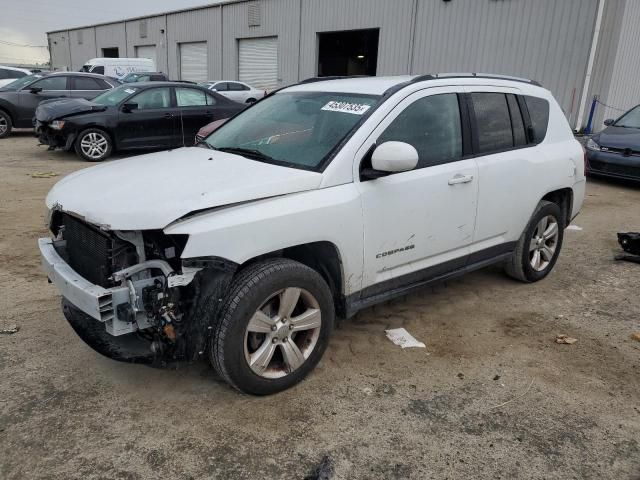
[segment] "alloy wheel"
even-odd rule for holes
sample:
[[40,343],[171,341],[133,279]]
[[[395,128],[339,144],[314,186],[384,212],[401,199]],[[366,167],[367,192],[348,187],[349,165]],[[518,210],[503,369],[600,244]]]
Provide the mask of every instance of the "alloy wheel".
[[92,159],[99,159],[105,155],[108,149],[108,141],[105,136],[97,132],[90,132],[82,138],[80,146],[83,153],[88,157]]
[[539,272],[545,270],[552,260],[554,256],[557,247],[559,232],[559,226],[555,217],[551,215],[547,215],[541,219],[537,225],[530,242],[529,254],[530,264],[533,269]]
[[7,120],[4,116],[0,116],[0,135],[1,135],[5,134],[8,128],[8,124]]
[[309,357],[317,344],[322,324],[320,305],[313,295],[304,289],[289,287],[273,294],[261,305],[251,318],[246,328],[244,342],[245,359],[253,372],[264,378],[281,378],[297,370]]

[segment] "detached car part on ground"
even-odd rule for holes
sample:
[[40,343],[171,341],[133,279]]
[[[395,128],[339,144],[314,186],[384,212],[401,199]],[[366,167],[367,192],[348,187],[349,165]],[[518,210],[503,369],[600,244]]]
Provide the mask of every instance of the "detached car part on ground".
[[616,260],[621,260],[630,261],[636,263],[640,263],[640,233],[636,232],[617,233],[618,240],[620,245],[626,253],[621,255],[616,256]]
[[13,128],[32,128],[34,115],[37,107],[42,101],[65,98],[70,99],[91,99],[110,89],[120,85],[119,81],[101,75],[75,72],[54,72],[52,73],[38,73],[21,78],[0,89],[0,139],[9,136]]
[[595,176],[609,177],[626,180],[640,181],[640,105],[628,111],[616,120],[610,119],[605,121],[606,128],[601,132],[593,136],[587,143],[588,174]]
[[103,161],[116,151],[131,149],[164,149],[193,145],[195,135],[202,126],[212,121],[231,117],[246,107],[199,86],[176,82],[143,82],[123,85],[90,101],[66,99],[41,103],[36,112],[36,133],[41,144],[68,151],[74,149],[79,156],[85,160],[94,162]]
[[60,181],[47,196],[53,238],[39,239],[43,267],[63,297],[64,314],[77,333],[97,351],[118,360],[159,365],[208,357],[218,373],[235,388],[253,394],[271,394],[296,384],[315,367],[325,350],[336,317],[350,318],[358,310],[492,263],[502,263],[511,276],[527,283],[541,280],[552,270],[561,250],[564,229],[581,209],[585,186],[583,149],[575,140],[562,111],[549,92],[529,82],[499,78],[423,76],[311,81],[282,90],[251,106],[215,130],[198,146],[112,162],[74,173]]

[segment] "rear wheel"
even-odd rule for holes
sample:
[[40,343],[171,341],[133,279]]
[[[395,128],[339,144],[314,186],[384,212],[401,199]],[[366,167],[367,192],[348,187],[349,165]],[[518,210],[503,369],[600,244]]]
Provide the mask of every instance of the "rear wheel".
[[277,259],[258,263],[241,272],[233,282],[219,320],[214,330],[209,352],[211,362],[219,374],[235,388],[248,394],[263,395],[279,392],[300,382],[318,363],[326,348],[334,320],[334,308],[331,292],[323,278],[314,270],[297,262],[285,259]]
[[527,227],[518,241],[515,252],[505,267],[507,274],[514,278],[524,282],[534,282],[545,278],[551,271],[555,265],[562,246],[565,220],[560,208],[557,204],[542,200],[538,205]]
[[80,133],[75,143],[75,149],[77,154],[86,161],[95,162],[103,161],[110,156],[113,148],[111,138],[107,133],[100,129],[88,129]]
[[247,105],[248,104],[251,104],[257,101],[256,100],[255,98],[250,98],[246,100]]
[[0,138],[5,138],[9,136],[11,132],[12,128],[12,124],[11,117],[4,111],[0,110]]

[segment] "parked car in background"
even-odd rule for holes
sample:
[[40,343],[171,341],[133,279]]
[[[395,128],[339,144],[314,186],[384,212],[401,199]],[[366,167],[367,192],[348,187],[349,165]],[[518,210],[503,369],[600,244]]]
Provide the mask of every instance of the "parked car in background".
[[256,89],[245,83],[237,81],[224,81],[209,81],[201,84],[209,89],[218,93],[234,101],[245,103],[252,103],[264,97],[267,93],[266,91]]
[[0,88],[1,88],[15,81],[15,80],[31,74],[32,73],[30,70],[22,68],[3,66],[0,65]]
[[147,72],[145,73],[130,73],[121,79],[121,83],[135,83],[139,82],[160,81],[170,81],[167,75],[161,72]]
[[152,72],[156,71],[155,61],[147,58],[94,58],[87,61],[82,67],[82,71],[92,73],[100,74],[120,79],[131,73],[142,72]]
[[40,73],[25,76],[0,89],[0,139],[8,136],[13,128],[32,128],[36,108],[41,101],[62,98],[76,98],[91,99],[119,85],[118,81],[101,75],[76,72],[54,72],[52,73]]
[[61,100],[42,103],[36,111],[36,132],[41,143],[66,150],[74,149],[81,158],[95,162],[105,160],[116,150],[135,149],[167,149],[175,147],[193,145],[196,132],[204,125],[216,119],[229,118],[247,106],[233,101],[199,86],[175,82],[147,82],[145,83],[125,84],[89,101],[85,100]]
[[47,276],[63,295],[63,313],[81,338],[101,354],[123,361],[161,364],[163,360],[208,358],[221,378],[240,391],[261,395],[278,392],[298,383],[318,364],[329,342],[336,316],[347,318],[362,309],[491,264],[503,265],[510,276],[525,283],[538,282],[551,273],[562,249],[564,230],[581,209],[585,192],[584,154],[553,94],[530,81],[487,76],[437,76],[432,75],[309,81],[280,90],[229,120],[197,147],[153,154],[76,172],[60,181],[46,197],[52,237],[38,240]]
[[226,122],[228,118],[217,120],[206,125],[201,128],[197,133],[195,139],[196,144],[202,141],[209,135],[216,130]]
[[606,128],[592,137],[587,143],[586,148],[588,165],[587,169],[589,175],[635,180],[640,180],[640,104],[627,112],[616,120],[610,119],[604,121]]

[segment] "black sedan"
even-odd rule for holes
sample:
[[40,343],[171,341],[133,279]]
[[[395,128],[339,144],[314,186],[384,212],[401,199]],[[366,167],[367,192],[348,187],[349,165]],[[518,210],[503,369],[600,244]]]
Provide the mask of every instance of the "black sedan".
[[11,132],[12,128],[32,128],[34,115],[36,108],[41,101],[60,98],[79,98],[90,99],[121,84],[120,81],[96,74],[73,72],[54,72],[52,73],[39,73],[22,77],[0,89],[0,138],[8,137]]
[[137,149],[163,149],[193,145],[195,135],[201,127],[215,120],[231,117],[246,107],[199,86],[175,82],[146,82],[123,85],[91,100],[62,100],[43,102],[36,111],[36,132],[41,143],[66,150],[74,149],[81,158],[94,162],[104,160],[116,150]]
[[640,180],[640,104],[615,120],[608,120],[604,122],[607,127],[601,132],[593,136],[586,145],[588,165],[587,164],[588,175],[601,176],[633,180]]

